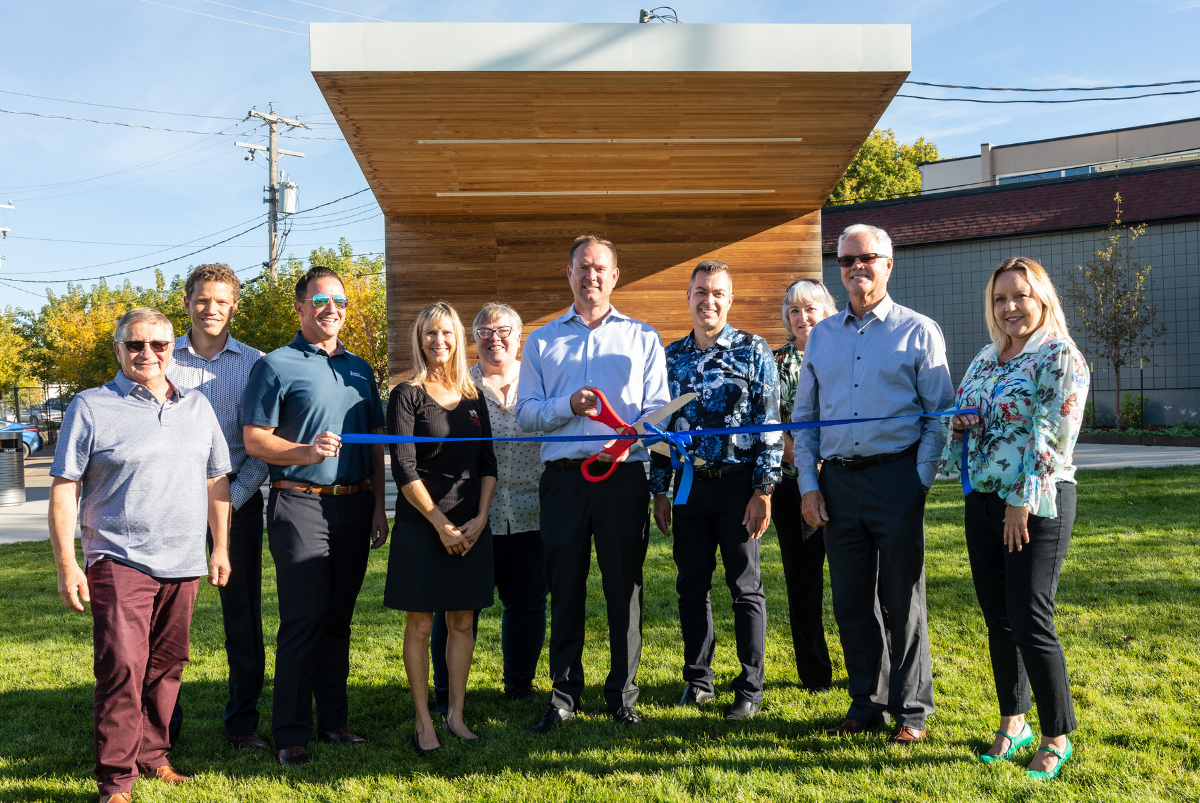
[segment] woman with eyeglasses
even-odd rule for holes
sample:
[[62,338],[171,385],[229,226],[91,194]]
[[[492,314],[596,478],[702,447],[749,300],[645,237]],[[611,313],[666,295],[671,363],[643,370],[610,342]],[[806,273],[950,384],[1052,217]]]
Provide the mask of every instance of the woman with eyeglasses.
[[421,757],[441,748],[428,708],[429,644],[435,613],[444,611],[448,634],[445,651],[448,679],[448,710],[443,724],[446,734],[469,741],[478,738],[464,724],[465,691],[474,648],[474,614],[493,603],[493,546],[488,516],[496,484],[497,466],[491,442],[459,439],[492,437],[487,408],[467,370],[465,334],[457,313],[450,305],[440,302],[424,307],[411,329],[414,377],[392,390],[387,410],[388,434],[435,437],[444,440],[434,443],[394,444],[391,453],[392,474],[399,489],[384,597],[385,606],[407,612],[403,651],[405,669],[417,714],[412,742]]
[[[832,680],[832,668],[823,628],[823,579],[825,552],[822,528],[814,528],[805,521],[801,513],[801,499],[794,456],[794,440],[791,433],[784,433],[783,480],[774,494],[773,511],[787,588],[792,637],[798,676],[802,687],[813,693],[828,691]],[[788,333],[788,344],[775,351],[780,380],[780,421],[790,421],[804,350],[813,327],[821,320],[836,313],[836,305],[829,291],[818,279],[805,279],[792,283],[787,289],[782,302],[781,318]]]
[[[544,467],[540,457],[540,442],[495,442],[493,448],[497,463],[497,485],[488,516],[493,538],[494,582],[503,608],[501,631],[504,695],[511,700],[529,703],[538,700],[533,684],[545,639],[547,591],[540,523],[539,483]],[[473,321],[478,362],[470,368],[471,377],[486,403],[492,431],[496,437],[517,437],[542,434],[524,432],[516,422],[515,408],[521,363],[517,358],[521,346],[522,320],[514,308],[491,301],[484,305]],[[437,613],[431,639],[435,708],[441,714],[448,709],[448,674],[445,661],[447,632],[444,615]]]
[[[1072,455],[1081,425],[1089,381],[1085,360],[1068,333],[1066,321],[1053,284],[1040,263],[1025,257],[1012,257],[994,268],[985,292],[985,319],[992,341],[971,363],[956,396],[955,408],[976,407],[980,414],[954,415],[946,426],[947,440],[939,470],[944,473],[966,470],[972,489],[965,499],[965,535],[976,594],[987,625],[992,666],[1000,712],[1000,724],[992,747],[978,758],[986,764],[1008,759],[1034,739],[1026,714],[1031,708],[1030,691],[1036,696],[1041,741],[1026,770],[1030,778],[1055,778],[1074,750],[1067,735],[1076,728],[1065,657],[1054,627],[1054,599],[1075,516],[1076,493]],[[967,465],[962,465],[962,439],[969,430]]]

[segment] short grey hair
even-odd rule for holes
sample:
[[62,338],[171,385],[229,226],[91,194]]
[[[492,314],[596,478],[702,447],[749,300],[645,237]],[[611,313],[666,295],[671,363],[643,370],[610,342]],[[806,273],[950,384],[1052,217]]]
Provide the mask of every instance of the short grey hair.
[[520,334],[523,327],[522,319],[513,307],[499,302],[487,302],[475,317],[472,326],[473,333],[486,323],[506,316],[513,321],[516,332]]
[[787,334],[788,343],[794,342],[795,336],[791,328],[789,313],[790,308],[806,302],[812,303],[822,308],[826,318],[837,313],[836,303],[826,286],[818,280],[810,279],[804,279],[793,283],[788,287],[783,298],[781,309],[781,319]]
[[169,331],[171,341],[175,341],[175,335],[172,323],[166,315],[156,309],[145,307],[133,308],[123,315],[119,320],[114,331],[114,343],[125,341],[132,326],[138,323],[151,323],[163,326]]
[[866,224],[853,224],[845,229],[838,238],[837,245],[837,252],[840,256],[843,241],[848,237],[859,234],[866,234],[872,236],[877,248],[881,249],[878,253],[884,254],[889,257],[893,257],[893,248],[891,239],[887,232],[880,228]]

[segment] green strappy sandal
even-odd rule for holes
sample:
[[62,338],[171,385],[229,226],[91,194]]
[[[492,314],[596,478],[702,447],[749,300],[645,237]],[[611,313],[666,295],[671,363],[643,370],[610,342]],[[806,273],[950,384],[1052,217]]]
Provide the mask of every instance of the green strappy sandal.
[[1073,754],[1073,746],[1068,738],[1066,750],[1060,751],[1050,747],[1039,747],[1038,750],[1047,752],[1057,757],[1058,760],[1053,770],[1048,772],[1035,771],[1027,769],[1026,773],[1028,777],[1032,779],[1045,780],[1052,779],[1057,777],[1062,767]]
[[1001,730],[994,731],[996,734],[1004,737],[1009,740],[1009,748],[999,755],[993,755],[985,753],[978,756],[979,761],[985,764],[990,764],[1000,761],[1011,759],[1017,750],[1030,744],[1034,740],[1033,732],[1027,720],[1019,734],[1011,735]]

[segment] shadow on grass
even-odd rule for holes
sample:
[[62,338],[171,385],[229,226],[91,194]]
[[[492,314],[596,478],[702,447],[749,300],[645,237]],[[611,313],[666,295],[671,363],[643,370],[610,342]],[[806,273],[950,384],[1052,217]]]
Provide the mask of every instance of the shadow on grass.
[[[700,709],[677,709],[678,684],[643,687],[639,708],[645,720],[643,726],[629,730],[608,719],[600,688],[589,687],[580,716],[545,736],[529,736],[523,730],[538,720],[546,705],[509,702],[498,689],[471,689],[468,694],[468,720],[481,738],[477,743],[463,743],[439,733],[446,749],[431,757],[419,759],[408,741],[413,728],[409,689],[398,684],[351,686],[351,727],[369,737],[369,745],[356,748],[310,743],[315,762],[307,767],[285,770],[276,766],[270,753],[237,753],[226,741],[220,717],[226,691],[223,682],[184,682],[185,724],[170,760],[183,772],[242,779],[261,778],[316,783],[379,776],[431,775],[448,779],[469,773],[495,773],[499,768],[532,776],[569,772],[598,777],[621,773],[658,773],[688,770],[700,761],[707,767],[745,773],[759,768],[783,773],[818,768],[847,771],[961,763],[961,745],[944,742],[906,750],[886,745],[887,729],[846,740],[831,740],[822,735],[827,719],[801,721],[772,717],[769,703],[763,714],[743,723],[724,723],[721,703]],[[46,781],[72,787],[92,784],[92,687],[72,686],[58,689],[18,690],[0,694],[0,777],[6,787],[0,800],[91,799],[65,790],[48,794]],[[260,733],[269,731],[269,713],[264,716]],[[269,688],[262,707],[269,706]]]

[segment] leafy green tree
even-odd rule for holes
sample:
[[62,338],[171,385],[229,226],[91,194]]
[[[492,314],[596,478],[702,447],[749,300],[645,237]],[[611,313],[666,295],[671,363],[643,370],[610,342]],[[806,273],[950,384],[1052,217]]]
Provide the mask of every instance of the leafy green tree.
[[921,179],[918,164],[924,161],[934,161],[940,157],[937,145],[920,137],[911,144],[899,142],[892,129],[875,129],[868,137],[845,172],[825,205],[830,206],[881,200],[920,193]]
[[1084,350],[1111,365],[1115,382],[1114,401],[1117,428],[1122,429],[1130,424],[1130,412],[1121,402],[1121,370],[1143,359],[1149,362],[1149,352],[1167,331],[1165,325],[1156,323],[1158,308],[1147,303],[1145,291],[1152,283],[1149,277],[1151,266],[1134,262],[1133,255],[1136,240],[1145,232],[1145,224],[1125,228],[1122,224],[1121,197],[1119,193],[1114,196],[1117,218],[1101,233],[1099,246],[1090,257],[1069,274],[1070,285],[1062,295],[1067,306],[1073,308],[1087,336]]

